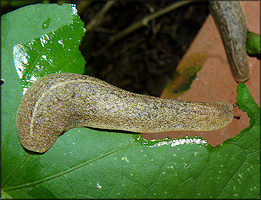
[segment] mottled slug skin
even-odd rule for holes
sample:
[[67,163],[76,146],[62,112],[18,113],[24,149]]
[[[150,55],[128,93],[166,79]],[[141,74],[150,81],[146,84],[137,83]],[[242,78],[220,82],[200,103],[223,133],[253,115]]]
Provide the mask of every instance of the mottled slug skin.
[[207,131],[219,129],[225,127],[232,121],[233,116],[233,107],[230,103],[222,102],[203,103],[201,102],[192,102],[154,97],[132,93],[116,87],[105,82],[90,76],[68,73],[61,73],[46,76],[40,79],[31,86],[26,92],[19,107],[17,115],[17,128],[19,137],[22,144],[26,149],[37,152],[45,152],[51,147],[62,133],[72,128],[85,126],[89,127],[116,130],[122,130],[134,132],[157,132],[181,130]]
[[246,50],[247,30],[246,20],[243,8],[240,1],[218,1],[210,1],[210,12],[214,19],[216,25],[220,33],[226,53],[232,74],[234,78],[237,82],[243,82],[249,79],[250,73],[250,67]]

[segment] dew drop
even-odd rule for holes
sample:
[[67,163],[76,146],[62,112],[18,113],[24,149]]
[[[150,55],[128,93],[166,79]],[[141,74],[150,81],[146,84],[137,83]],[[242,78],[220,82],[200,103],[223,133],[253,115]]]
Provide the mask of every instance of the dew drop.
[[129,160],[127,156],[125,156],[120,159],[123,160],[127,162],[129,162]]
[[51,20],[49,17],[42,25],[42,29],[44,29],[48,28]]
[[98,183],[97,182],[96,186],[98,189],[102,189],[102,186]]

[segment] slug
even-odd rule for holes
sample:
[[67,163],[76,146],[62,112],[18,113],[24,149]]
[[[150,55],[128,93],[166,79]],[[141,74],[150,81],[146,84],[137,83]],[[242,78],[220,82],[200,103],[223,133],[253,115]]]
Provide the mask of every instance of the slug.
[[232,74],[234,78],[237,82],[244,82],[248,80],[250,76],[250,67],[249,63],[246,49],[247,33],[248,32],[246,22],[246,18],[240,1],[210,1],[210,11],[213,18],[221,36],[226,53]]
[[206,131],[219,129],[230,124],[233,118],[233,108],[232,104],[224,102],[216,102],[206,103],[167,99],[132,93],[119,88],[96,78],[84,75],[69,73],[61,73],[59,74],[52,74],[39,79],[27,90],[19,106],[16,119],[18,135],[22,145],[27,149],[31,151],[42,153],[48,150],[62,133],[76,127],[89,127],[114,130],[120,130],[134,132],[157,132],[181,130]]

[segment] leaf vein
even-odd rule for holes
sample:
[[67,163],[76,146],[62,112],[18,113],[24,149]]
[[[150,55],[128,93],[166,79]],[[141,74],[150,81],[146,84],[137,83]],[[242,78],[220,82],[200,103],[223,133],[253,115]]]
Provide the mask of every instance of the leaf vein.
[[122,150],[138,143],[134,141],[135,142],[129,143],[129,144],[115,150],[109,152],[100,156],[85,162],[69,169],[42,179],[29,183],[24,184],[16,186],[13,186],[8,188],[7,187],[5,191],[8,191],[15,190],[32,186],[43,183],[48,181],[62,176],[76,170],[96,161],[103,158],[108,156],[112,154]]

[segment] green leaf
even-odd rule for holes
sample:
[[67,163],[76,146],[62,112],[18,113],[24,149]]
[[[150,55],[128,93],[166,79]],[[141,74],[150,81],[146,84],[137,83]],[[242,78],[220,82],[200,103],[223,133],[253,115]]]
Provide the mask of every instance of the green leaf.
[[[2,136],[1,151],[1,187],[4,197],[23,199],[71,198],[114,198],[166,198],[170,199],[177,198],[249,198],[256,199],[260,198],[260,109],[253,100],[246,86],[242,83],[238,87],[238,106],[249,114],[251,125],[233,138],[227,141],[223,145],[213,148],[200,138],[165,139],[158,141],[146,141],[138,134],[132,134],[100,131],[86,128],[77,128],[69,130],[58,139],[52,148],[43,154],[37,154],[29,153],[22,148],[17,135],[15,120],[18,106],[22,97],[22,92],[26,85],[31,84],[30,80],[32,76],[30,72],[35,70],[36,64],[28,66],[21,77],[14,62],[15,58],[13,51],[14,46],[18,44],[29,46],[29,42],[41,38],[42,34],[36,35],[33,30],[37,28],[46,34],[51,33],[41,28],[43,23],[50,17],[50,26],[54,19],[62,19],[59,26],[48,31],[56,31],[67,25],[72,26],[73,20],[69,20],[63,24],[64,19],[78,17],[72,13],[73,6],[65,4],[63,6],[51,5],[47,9],[42,5],[36,5],[33,9],[29,6],[3,16],[2,21],[4,44],[2,43],[2,67],[2,78],[6,79],[2,86],[1,107],[2,124],[1,131]],[[63,58],[73,55],[77,61],[81,59],[81,55],[70,54],[75,50],[67,51],[66,55],[55,53],[53,59],[58,64],[53,67],[45,67],[49,63],[43,61],[43,70],[36,76],[42,76],[49,73],[64,71],[64,65],[59,65],[59,60],[64,63]],[[35,21],[41,21],[36,27],[31,24],[31,29],[20,29],[12,24],[19,20],[24,21],[31,13],[27,9],[37,10],[41,13],[44,13],[45,19],[34,17]],[[82,25],[69,31],[80,31],[72,37],[83,37]],[[65,32],[60,36],[68,38],[70,33]],[[66,69],[75,72],[74,64]],[[29,58],[34,57],[34,52],[28,51]],[[83,71],[84,63],[76,65]],[[24,35],[28,37],[31,31],[33,36],[25,40]],[[30,63],[37,63],[40,59],[40,55],[35,61]],[[54,41],[49,48],[53,48]],[[53,18],[59,11],[61,11],[57,16]],[[61,39],[56,37],[56,41]]]
[[260,35],[257,34],[252,32],[248,32],[247,36],[247,40],[246,47],[248,53],[251,54],[261,54],[260,45]]
[[[80,20],[75,7],[65,4],[61,6],[49,4],[37,4],[19,9],[2,17],[2,48],[2,52],[7,54],[3,58],[2,66],[14,66],[16,67],[9,70],[15,70],[22,81],[22,85],[25,89],[33,82],[39,78],[47,74],[59,72],[68,72],[83,73],[85,62],[78,48],[80,42],[84,34],[83,22]],[[70,11],[67,15],[65,15],[66,9]],[[26,19],[27,23],[23,23]]]

